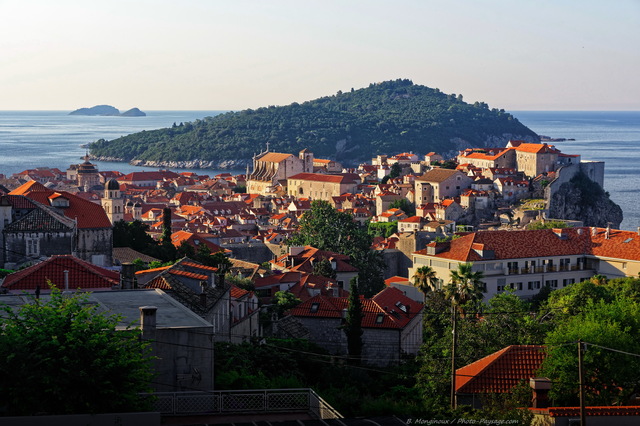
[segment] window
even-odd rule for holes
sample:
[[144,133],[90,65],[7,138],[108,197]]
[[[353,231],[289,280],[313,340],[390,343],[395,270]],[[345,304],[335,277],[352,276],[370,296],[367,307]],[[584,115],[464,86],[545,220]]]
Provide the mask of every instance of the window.
[[315,302],[316,303],[312,303],[310,310],[311,313],[317,313],[319,309],[319,303]]
[[36,238],[26,238],[26,255],[29,256],[38,256],[39,254],[39,240]]
[[378,313],[376,319],[376,324],[382,324],[384,319],[384,314],[380,313]]

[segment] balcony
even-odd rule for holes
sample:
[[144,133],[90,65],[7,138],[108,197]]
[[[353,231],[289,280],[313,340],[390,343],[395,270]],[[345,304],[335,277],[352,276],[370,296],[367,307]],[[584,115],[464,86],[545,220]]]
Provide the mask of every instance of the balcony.
[[534,274],[542,274],[549,273],[573,271],[590,270],[595,269],[594,265],[582,263],[567,265],[545,265],[525,267],[515,268],[503,268],[503,275],[509,275]]
[[269,416],[273,421],[285,414],[291,415],[297,413],[304,416],[300,418],[329,419],[343,418],[342,416],[311,389],[305,388],[301,389],[281,389],[259,390],[192,392],[159,392],[146,395],[153,398],[154,410],[159,412],[164,416],[196,415],[223,416],[228,419],[234,416],[252,415]]

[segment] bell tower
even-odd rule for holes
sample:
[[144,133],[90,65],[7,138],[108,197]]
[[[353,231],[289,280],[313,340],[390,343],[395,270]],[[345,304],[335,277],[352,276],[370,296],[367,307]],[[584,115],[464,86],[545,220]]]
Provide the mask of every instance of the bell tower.
[[119,183],[114,179],[110,179],[105,185],[104,195],[101,201],[102,206],[110,220],[112,225],[119,220],[124,220],[124,201],[121,195]]

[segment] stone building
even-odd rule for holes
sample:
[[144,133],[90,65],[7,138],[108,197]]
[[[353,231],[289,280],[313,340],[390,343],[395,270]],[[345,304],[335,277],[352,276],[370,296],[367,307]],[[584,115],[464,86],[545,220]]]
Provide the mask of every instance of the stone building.
[[75,168],[71,167],[67,172],[67,176],[71,175],[75,175],[78,187],[87,189],[101,184],[99,172],[95,165],[89,161],[89,157],[87,154],[84,158],[85,161],[81,164],[77,165]]
[[290,176],[287,180],[287,190],[289,195],[298,198],[310,198],[316,200],[320,200],[331,201],[333,197],[337,197],[343,194],[350,193],[355,193],[360,182],[360,175],[348,173],[331,175],[314,173],[300,173]]
[[[23,215],[37,209],[44,210],[38,215],[50,217],[55,217],[58,224],[64,224],[64,232],[61,228],[57,235],[39,232],[43,229],[49,229],[38,221],[31,224],[21,223],[20,226],[30,226],[37,236],[32,244],[31,256],[39,257],[54,254],[73,254],[81,259],[99,266],[111,266],[112,262],[113,234],[112,226],[107,215],[101,206],[64,191],[54,191],[35,181],[29,181],[7,194],[13,196],[23,196],[34,202],[31,207],[22,203],[16,213]],[[50,253],[42,250],[54,235],[58,238],[69,232],[69,228],[73,230],[70,244],[61,244],[56,253]],[[12,221],[17,221],[19,216],[14,216],[13,212],[3,214],[4,218],[10,215]],[[21,234],[25,240],[25,244],[29,244],[26,237],[27,233],[26,228]],[[3,208],[8,209],[8,205]]]
[[458,196],[466,189],[469,188],[473,180],[458,170],[439,168],[435,168],[427,172],[423,175],[417,178],[414,183],[416,204],[421,204],[439,202],[447,198]]
[[[370,299],[362,299],[363,313],[362,326],[363,332],[362,363],[372,365],[385,366],[398,362],[404,354],[416,354],[422,343],[422,304],[407,297],[398,288],[388,287]],[[340,326],[343,324],[348,306],[348,298],[318,295],[302,303],[290,311],[292,317],[300,323],[309,340],[324,348],[332,354],[347,356],[347,337]]]
[[105,183],[104,195],[101,201],[102,206],[106,213],[111,223],[113,224],[118,221],[124,219],[124,202],[120,190],[120,185],[114,178]]
[[247,192],[251,194],[264,194],[275,193],[277,185],[286,186],[288,177],[301,173],[312,173],[314,165],[313,153],[306,149],[302,150],[297,157],[292,154],[269,152],[267,147],[267,151],[260,154],[253,158],[253,171],[247,179]]

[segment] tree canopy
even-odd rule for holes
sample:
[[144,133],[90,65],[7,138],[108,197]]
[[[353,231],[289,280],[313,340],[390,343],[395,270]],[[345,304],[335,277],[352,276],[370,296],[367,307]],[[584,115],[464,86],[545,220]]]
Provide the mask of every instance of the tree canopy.
[[384,284],[382,275],[385,265],[380,254],[371,249],[372,239],[365,228],[360,227],[350,214],[336,211],[327,201],[316,200],[311,203],[311,209],[305,212],[300,220],[298,231],[287,242],[291,245],[310,245],[321,250],[334,252],[350,256],[351,264],[359,270],[359,282],[362,293],[369,296],[382,289]]
[[307,147],[320,157],[330,158],[339,157],[342,162],[369,159],[373,155],[403,150],[426,153],[430,151],[443,152],[459,148],[455,141],[464,140],[470,146],[485,146],[486,141],[495,138],[506,139],[507,133],[515,138],[531,137],[537,140],[537,135],[504,110],[491,109],[483,102],[469,104],[454,95],[448,95],[436,89],[414,84],[409,80],[400,79],[373,84],[365,88],[281,107],[272,106],[226,113],[158,130],[140,132],[109,141],[100,140],[90,145],[90,154],[126,160],[163,161],[179,161],[200,160],[217,162],[251,158],[257,148],[269,142],[271,150],[279,152],[296,152]]
[[14,310],[6,305],[1,308],[0,327],[0,390],[6,415],[61,414],[96,413],[137,411],[149,408],[139,396],[139,392],[149,392],[152,378],[150,348],[139,337],[139,329],[116,330],[121,317],[98,312],[98,306],[88,303],[88,294],[64,295],[54,287],[48,299],[34,299]]

